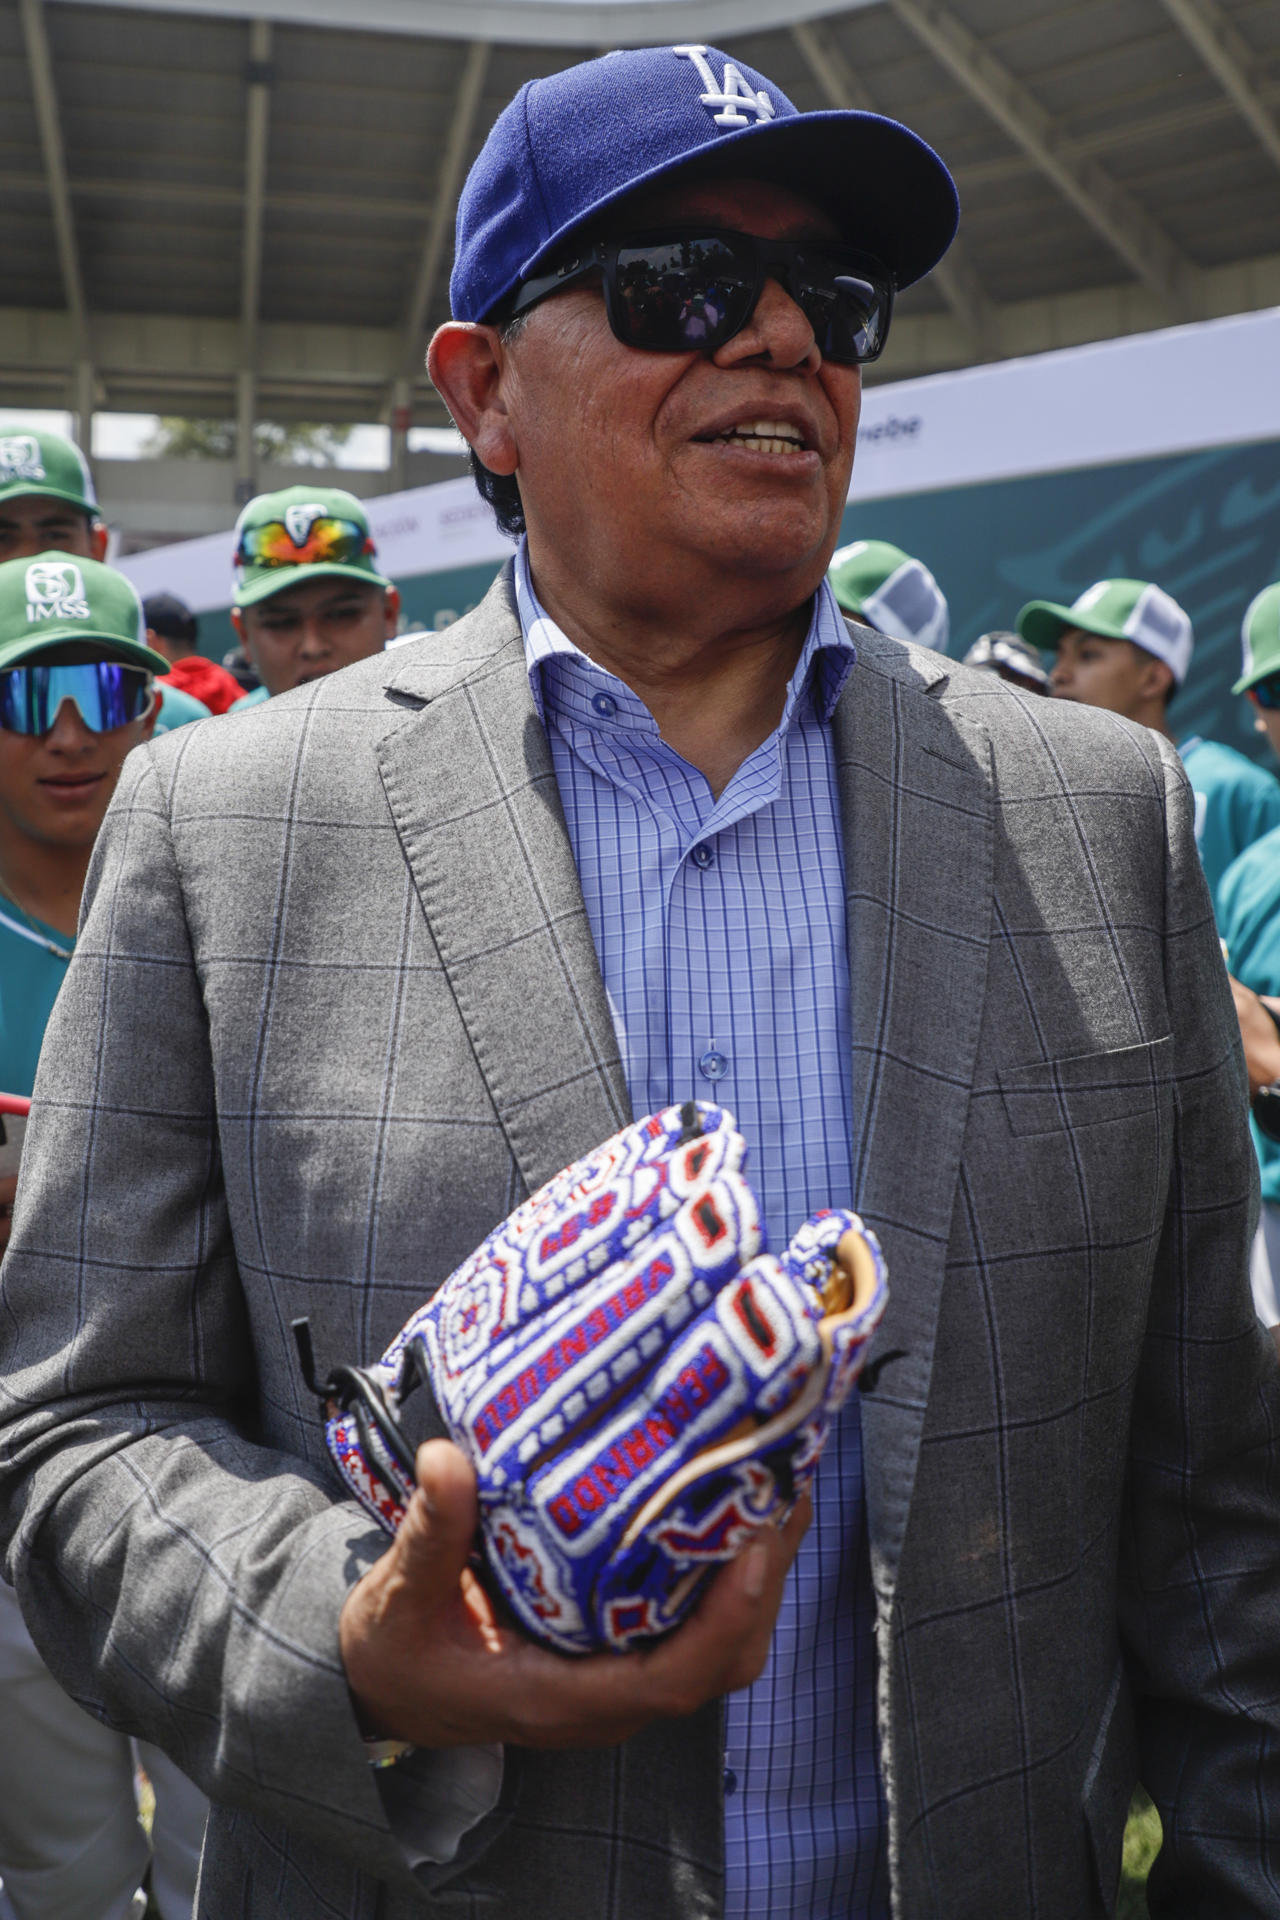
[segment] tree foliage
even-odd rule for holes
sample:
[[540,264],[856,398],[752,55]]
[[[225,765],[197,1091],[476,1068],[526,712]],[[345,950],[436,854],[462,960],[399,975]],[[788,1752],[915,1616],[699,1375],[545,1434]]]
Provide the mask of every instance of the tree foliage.
[[[280,464],[326,466],[338,463],[349,432],[326,423],[258,421],[253,432],[256,458]],[[236,428],[233,420],[160,415],[155,428],[143,444],[142,451],[152,457],[228,460],[234,458],[236,447]]]

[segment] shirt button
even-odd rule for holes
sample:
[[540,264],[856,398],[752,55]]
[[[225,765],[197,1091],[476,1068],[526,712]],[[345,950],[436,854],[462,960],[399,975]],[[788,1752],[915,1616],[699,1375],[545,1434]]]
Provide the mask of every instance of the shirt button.
[[699,1070],[707,1080],[717,1081],[727,1073],[729,1064],[725,1055],[713,1048],[707,1050],[698,1061]]
[[696,866],[703,870],[710,868],[714,863],[715,856],[713,850],[705,843],[699,843],[692,850],[691,857]]
[[616,712],[616,701],[606,693],[599,692],[592,696],[592,706],[596,713],[606,719],[613,717]]
[[738,1778],[736,1772],[731,1767],[725,1767],[723,1775],[723,1789],[726,1796],[731,1796],[736,1792],[738,1785]]

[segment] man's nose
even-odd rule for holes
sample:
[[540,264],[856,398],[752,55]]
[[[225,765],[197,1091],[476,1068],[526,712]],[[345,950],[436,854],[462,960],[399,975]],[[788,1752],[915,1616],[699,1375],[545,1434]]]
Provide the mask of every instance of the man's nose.
[[711,356],[716,364],[728,365],[764,355],[776,366],[817,371],[822,358],[814,337],[812,326],[803,311],[778,280],[770,275],[766,279],[757,303],[746,325]]
[[75,702],[65,697],[60,704],[53,723],[45,737],[46,744],[61,754],[80,756],[93,749],[97,736],[86,724]]
[[321,625],[316,619],[305,619],[302,624],[302,631],[297,651],[304,657],[313,658],[328,652],[328,644]]
[[1056,693],[1067,687],[1070,683],[1071,675],[1070,668],[1063,661],[1058,660],[1050,670],[1049,679],[1051,690]]

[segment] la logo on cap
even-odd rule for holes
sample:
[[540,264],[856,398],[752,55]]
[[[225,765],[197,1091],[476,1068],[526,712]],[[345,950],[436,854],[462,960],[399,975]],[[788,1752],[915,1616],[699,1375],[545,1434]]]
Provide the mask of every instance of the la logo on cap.
[[40,561],[30,565],[26,572],[27,619],[32,623],[42,620],[65,619],[84,620],[90,616],[81,570],[73,561],[59,562]]
[[325,515],[328,509],[321,503],[292,504],[285,509],[284,518],[286,529],[294,545],[300,548],[305,546],[315,520]]
[[17,435],[0,438],[0,481],[25,480],[39,481],[47,478],[38,441],[31,435]]
[[716,125],[724,127],[737,127],[751,124],[747,114],[754,115],[757,123],[775,117],[775,108],[765,91],[752,89],[733,62],[726,62],[722,85],[717,90],[714,74],[706,57],[707,49],[704,44],[675,46],[673,50],[677,56],[688,58],[696,67],[707,90],[701,95],[701,103],[709,109],[719,109],[712,114]]

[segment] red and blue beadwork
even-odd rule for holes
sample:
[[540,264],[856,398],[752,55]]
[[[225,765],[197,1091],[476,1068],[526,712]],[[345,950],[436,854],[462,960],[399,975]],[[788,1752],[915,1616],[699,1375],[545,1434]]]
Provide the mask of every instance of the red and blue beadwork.
[[880,1246],[853,1213],[815,1214],[776,1259],[768,1255],[758,1203],[745,1177],[746,1145],[724,1109],[690,1102],[639,1121],[557,1176],[507,1218],[414,1316],[371,1369],[339,1368],[324,1389],[327,1446],[352,1493],[392,1533],[402,1521],[414,1485],[413,1453],[400,1428],[400,1406],[416,1384],[428,1383],[450,1434],[477,1471],[483,1553],[497,1590],[530,1635],[567,1653],[630,1648],[669,1632],[690,1610],[712,1568],[734,1556],[761,1526],[781,1520],[813,1477],[834,1416],[852,1388],[887,1298]]

